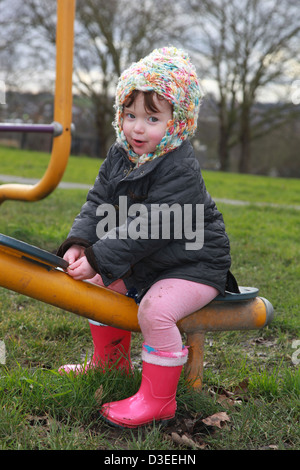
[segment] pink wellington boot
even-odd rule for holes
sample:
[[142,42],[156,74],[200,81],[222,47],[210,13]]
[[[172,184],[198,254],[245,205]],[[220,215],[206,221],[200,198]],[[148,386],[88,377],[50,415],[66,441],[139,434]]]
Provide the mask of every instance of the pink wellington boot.
[[106,326],[90,320],[89,323],[94,345],[94,352],[91,360],[85,364],[72,364],[64,365],[59,368],[59,374],[68,373],[72,372],[76,374],[85,373],[92,368],[102,368],[104,371],[113,367],[119,369],[123,369],[127,374],[131,369],[130,352],[131,336],[131,332],[108,326]]
[[142,353],[143,365],[142,379],[139,391],[131,397],[123,400],[104,404],[100,410],[100,414],[108,423],[119,427],[134,428],[156,421],[166,421],[171,419],[175,416],[176,406],[176,395],[177,387],[183,365],[187,359],[188,350],[185,346],[181,352],[174,353],[158,351],[144,344]]

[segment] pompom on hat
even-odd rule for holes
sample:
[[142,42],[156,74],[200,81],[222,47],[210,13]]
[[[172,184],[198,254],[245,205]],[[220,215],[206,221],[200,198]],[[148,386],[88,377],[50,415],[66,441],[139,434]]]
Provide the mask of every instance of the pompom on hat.
[[[133,64],[121,74],[117,85],[115,105],[116,111],[114,125],[118,140],[127,152],[129,157],[137,166],[161,156],[180,146],[182,142],[193,135],[197,127],[197,122],[201,101],[203,94],[197,78],[196,71],[188,56],[185,52],[174,47],[167,47],[156,49],[146,57]],[[145,91],[153,91],[165,98],[173,107],[173,119],[169,121],[165,135],[154,153],[137,156],[127,142],[122,129],[124,104],[134,90]]]

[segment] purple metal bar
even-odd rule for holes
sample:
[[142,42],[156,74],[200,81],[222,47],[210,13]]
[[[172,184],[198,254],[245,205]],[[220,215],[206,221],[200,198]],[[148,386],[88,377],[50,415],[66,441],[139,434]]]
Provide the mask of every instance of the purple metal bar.
[[63,130],[61,124],[56,122],[51,123],[53,124],[22,124],[4,123],[0,123],[0,132],[24,132],[45,133],[53,133],[54,137],[60,135]]

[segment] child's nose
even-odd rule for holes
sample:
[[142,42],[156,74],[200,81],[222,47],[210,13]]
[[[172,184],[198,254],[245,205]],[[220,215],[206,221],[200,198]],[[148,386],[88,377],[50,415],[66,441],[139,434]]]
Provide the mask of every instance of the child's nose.
[[135,121],[134,130],[137,133],[143,133],[144,131],[144,124],[143,120],[136,119],[138,120]]

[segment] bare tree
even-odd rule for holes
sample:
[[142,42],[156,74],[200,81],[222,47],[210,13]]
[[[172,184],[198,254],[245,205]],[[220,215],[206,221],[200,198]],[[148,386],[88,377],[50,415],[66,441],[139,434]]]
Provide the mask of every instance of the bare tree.
[[297,111],[292,103],[287,101],[275,107],[270,107],[260,113],[255,113],[255,105],[263,92],[267,93],[269,84],[283,85],[287,89],[296,77],[295,63],[299,64],[299,51],[300,11],[298,3],[292,0],[205,0],[199,2],[194,0],[187,0],[187,11],[195,15],[189,19],[189,35],[186,39],[188,46],[198,54],[198,58],[206,77],[215,81],[218,90],[217,105],[219,128],[219,154],[221,170],[228,170],[229,166],[230,149],[238,143],[240,149],[239,172],[249,172],[251,165],[251,153],[250,146],[251,140],[260,136],[283,123]]
[[[22,53],[21,51],[20,44],[22,41],[26,42],[27,36],[26,28],[20,19],[24,13],[24,9],[18,0],[12,0],[9,2],[6,0],[0,0],[0,79],[3,80],[10,89],[16,88],[21,72],[23,66],[21,58]],[[19,65],[16,67],[16,62]]]
[[[113,99],[116,82],[123,69],[130,63],[139,59],[155,47],[164,45],[168,37],[168,31],[173,28],[176,16],[176,10],[171,0],[149,0],[142,2],[129,2],[125,0],[77,0],[76,7],[75,41],[74,58],[74,83],[79,93],[88,97],[93,102],[95,120],[98,136],[100,140],[101,156],[104,157],[113,137],[112,121],[113,117]],[[36,31],[40,31],[49,42],[54,42],[55,26],[52,21],[55,4],[46,0],[27,0],[27,6],[30,10],[31,22]]]

